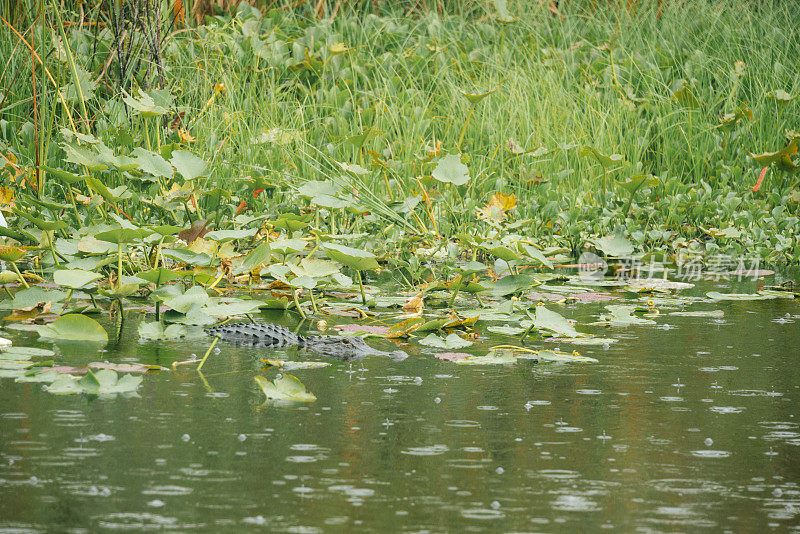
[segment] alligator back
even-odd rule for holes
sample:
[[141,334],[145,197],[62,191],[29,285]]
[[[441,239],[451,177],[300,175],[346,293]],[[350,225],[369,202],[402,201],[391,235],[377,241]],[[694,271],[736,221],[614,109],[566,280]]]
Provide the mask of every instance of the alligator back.
[[242,322],[216,326],[205,329],[205,332],[212,336],[219,337],[221,340],[252,347],[282,347],[300,345],[304,344],[304,338],[283,327],[269,323],[247,323]]

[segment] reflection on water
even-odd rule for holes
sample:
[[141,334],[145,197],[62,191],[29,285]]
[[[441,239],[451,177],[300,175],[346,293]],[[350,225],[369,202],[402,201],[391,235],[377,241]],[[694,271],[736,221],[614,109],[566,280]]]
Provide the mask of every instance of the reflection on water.
[[[189,368],[147,377],[136,398],[114,399],[48,395],[36,384],[0,383],[0,532],[127,530],[248,530],[319,532],[344,530],[449,532],[461,530],[544,531],[613,529],[754,531],[759,528],[796,528],[800,520],[800,435],[797,300],[721,303],[726,319],[671,316],[660,325],[597,331],[620,342],[580,349],[601,362],[593,365],[540,365],[524,360],[513,366],[460,366],[418,352],[402,363],[379,358],[295,373],[319,399],[308,405],[267,405],[253,378],[266,351],[224,345],[207,363],[202,377]],[[167,365],[205,350],[200,341],[139,344],[132,319],[123,342],[93,358]],[[86,355],[71,347],[57,347],[59,361],[68,364],[85,362]],[[584,319],[601,308],[591,303],[561,309]],[[3,333],[21,345],[39,343],[34,334],[16,331]],[[300,359],[310,356],[298,351],[270,352],[277,357]],[[477,350],[511,339],[499,336],[477,345]],[[274,315],[269,320],[288,322],[291,317]]]

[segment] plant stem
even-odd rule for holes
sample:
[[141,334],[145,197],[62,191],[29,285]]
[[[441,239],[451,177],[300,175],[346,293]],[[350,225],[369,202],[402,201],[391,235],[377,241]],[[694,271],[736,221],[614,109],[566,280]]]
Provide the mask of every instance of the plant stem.
[[471,104],[468,114],[466,118],[458,139],[457,146],[458,150],[460,151],[465,134],[470,120],[475,108],[476,104]]
[[297,296],[297,292],[295,288],[291,288],[292,293],[294,302],[297,309],[303,319],[306,319],[306,316],[302,308]]
[[213,341],[209,347],[197,368],[199,372],[202,368],[205,362],[209,356],[214,347],[219,340],[220,338],[219,336],[215,336]]
[[31,287],[29,285],[22,275],[19,270],[15,263],[16,262],[10,262],[12,267],[25,287],[27,289]]
[[364,291],[362,278],[360,270],[356,270],[357,275],[360,289],[362,300],[362,304],[366,305],[366,300]]

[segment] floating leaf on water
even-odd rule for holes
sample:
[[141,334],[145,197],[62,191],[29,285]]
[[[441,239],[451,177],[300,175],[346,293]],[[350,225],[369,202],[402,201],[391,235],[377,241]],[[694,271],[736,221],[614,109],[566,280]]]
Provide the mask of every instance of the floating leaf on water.
[[627,280],[628,285],[626,289],[637,292],[656,291],[675,291],[693,288],[694,284],[682,282],[672,281],[664,279],[652,278],[636,278]]
[[606,318],[608,323],[612,326],[645,325],[650,325],[657,324],[652,320],[643,318],[633,315],[637,308],[638,307],[631,305],[609,305],[605,307],[611,312],[611,317]]
[[468,167],[462,163],[460,154],[453,154],[442,157],[438,163],[432,174],[435,179],[444,183],[451,183],[458,186],[466,184],[470,179]]
[[521,334],[525,332],[526,328],[515,326],[503,325],[505,326],[487,326],[486,330],[493,333],[514,336]]
[[537,354],[537,358],[541,363],[548,362],[577,363],[599,363],[597,359],[585,356],[575,353],[566,353],[549,350],[540,350]]
[[260,308],[264,305],[264,302],[253,300],[241,300],[237,299],[227,303],[214,303],[208,304],[200,310],[207,315],[222,317],[228,317],[258,313]]
[[46,370],[30,371],[23,376],[16,378],[15,382],[24,383],[51,383],[59,377],[61,373],[54,369],[48,369]]
[[272,382],[261,376],[254,377],[254,379],[269,400],[277,400],[301,402],[311,402],[316,400],[316,396],[307,390],[305,386],[295,377],[289,374],[284,374]]
[[530,276],[526,275],[508,275],[496,281],[490,293],[495,296],[504,296],[518,292],[541,284],[542,283]]
[[108,336],[105,330],[98,322],[91,318],[81,314],[68,314],[61,317],[49,325],[43,326],[38,330],[41,337],[54,339],[60,341],[89,341],[105,344],[108,340]]
[[27,289],[23,289],[15,293],[13,299],[0,301],[0,308],[14,310],[32,307],[42,303],[50,302],[55,303],[64,300],[66,296],[66,292],[58,290],[45,290],[38,286],[34,286]]
[[187,333],[185,326],[178,324],[171,324],[165,327],[161,322],[156,321],[147,323],[143,322],[139,324],[138,331],[140,340],[156,340],[175,339],[185,337]]
[[576,337],[572,338],[566,337],[553,337],[545,338],[545,341],[556,343],[567,343],[575,345],[602,345],[616,343],[619,339],[611,338],[594,337],[590,336],[588,337]]
[[425,319],[421,317],[413,317],[391,326],[386,333],[386,338],[398,338],[407,336],[412,332],[416,330],[426,323]]
[[751,270],[743,269],[730,271],[726,274],[734,276],[745,278],[755,278],[774,275],[776,271],[764,269],[755,269]]
[[343,324],[341,325],[335,325],[333,328],[339,331],[348,332],[361,332],[383,336],[384,336],[390,331],[389,327],[376,325]]
[[441,337],[435,334],[430,334],[426,337],[420,340],[419,343],[426,346],[443,349],[455,349],[464,348],[472,345],[472,342],[463,338],[457,334],[453,333],[444,338]]
[[766,300],[776,297],[770,296],[766,296],[759,293],[753,294],[731,293],[725,294],[714,291],[706,292],[707,297],[714,300],[731,301]]
[[516,355],[509,351],[492,351],[487,354],[482,356],[471,356],[455,360],[455,363],[465,365],[503,365],[516,363],[518,359]]
[[51,384],[46,387],[46,391],[50,393],[63,395],[66,394],[79,394],[83,392],[83,388],[79,383],[79,378],[68,374],[59,373],[59,375]]
[[33,347],[17,346],[5,346],[0,348],[0,359],[29,359],[33,357],[52,357],[56,354],[52,350]]
[[269,366],[280,367],[286,370],[311,369],[315,369],[330,366],[330,362],[312,361],[288,361],[277,359],[260,359]]
[[720,318],[724,317],[724,311],[720,310],[704,310],[702,311],[679,311],[671,312],[667,315],[673,316],[694,317],[705,317]]
[[579,333],[577,331],[568,320],[558,313],[548,309],[544,306],[536,306],[533,325],[537,330],[547,330],[555,333],[561,336],[568,337],[578,337]]
[[457,361],[462,359],[467,358],[473,357],[473,355],[468,353],[450,352],[445,353],[437,353],[433,355],[438,359],[449,361]]
[[142,374],[154,371],[166,371],[169,369],[163,366],[137,363],[119,363],[97,362],[91,362],[85,367],[91,369],[103,369],[112,370],[121,373],[137,373]]

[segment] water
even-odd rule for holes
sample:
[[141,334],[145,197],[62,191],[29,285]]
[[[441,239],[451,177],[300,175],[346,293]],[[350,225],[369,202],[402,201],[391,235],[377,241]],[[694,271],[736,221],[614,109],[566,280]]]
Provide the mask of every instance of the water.
[[[415,343],[403,347],[412,357],[400,363],[381,358],[294,372],[319,399],[312,404],[267,405],[252,376],[263,373],[258,357],[302,359],[314,356],[303,352],[248,349],[221,344],[200,374],[188,367],[146,376],[137,398],[102,399],[47,394],[39,385],[0,380],[0,532],[131,530],[325,532],[344,531],[572,531],[583,530],[711,531],[800,530],[800,402],[798,303],[795,299],[721,303],[712,306],[725,311],[725,318],[659,317],[658,325],[594,330],[622,340],[607,347],[580,347],[581,353],[601,360],[595,365],[536,364],[525,360],[511,366],[464,366],[431,358]],[[132,361],[167,365],[205,351],[207,340],[139,344],[132,313],[120,344],[90,356],[93,360]],[[87,363],[86,347],[56,344],[58,363]],[[601,308],[593,304],[558,309],[587,323]],[[33,333],[5,332],[19,345],[42,345]],[[498,336],[481,339],[474,352],[512,339]],[[270,314],[264,318],[292,325],[292,316]]]

